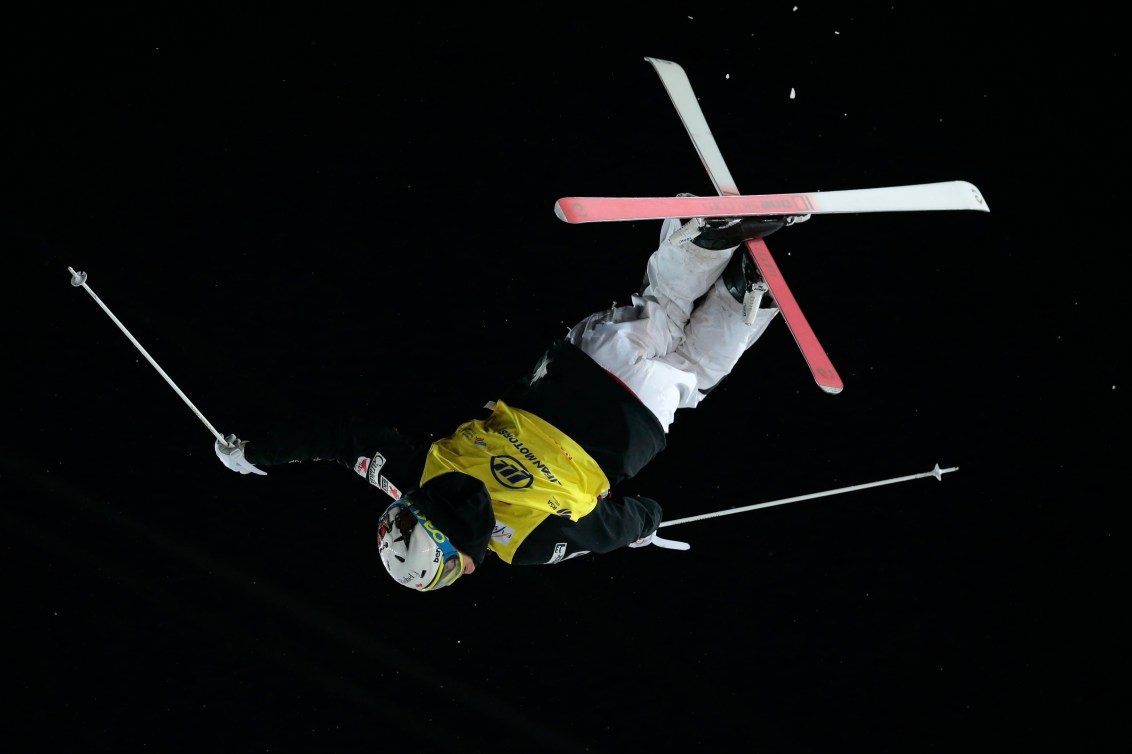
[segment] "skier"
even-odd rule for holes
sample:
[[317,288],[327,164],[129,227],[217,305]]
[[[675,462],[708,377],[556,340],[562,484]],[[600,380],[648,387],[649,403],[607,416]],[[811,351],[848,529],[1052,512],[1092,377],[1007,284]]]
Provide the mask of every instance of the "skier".
[[784,225],[782,218],[748,217],[726,220],[664,220],[659,247],[649,257],[644,283],[629,305],[609,308],[584,318],[542,355],[532,371],[487,405],[490,415],[461,424],[451,436],[421,445],[394,430],[356,417],[330,421],[319,427],[270,432],[249,442],[230,435],[213,447],[226,466],[241,473],[265,474],[259,467],[321,458],[347,465],[393,499],[379,519],[377,537],[382,564],[398,583],[423,592],[443,588],[480,566],[489,550],[509,564],[552,564],[585,554],[650,544],[684,550],[687,545],[657,537],[662,509],[654,499],[612,493],[618,484],[634,476],[663,449],[677,409],[695,407],[726,376],[779,311],[768,294],[745,318],[742,303],[766,288],[741,241],[770,234]]

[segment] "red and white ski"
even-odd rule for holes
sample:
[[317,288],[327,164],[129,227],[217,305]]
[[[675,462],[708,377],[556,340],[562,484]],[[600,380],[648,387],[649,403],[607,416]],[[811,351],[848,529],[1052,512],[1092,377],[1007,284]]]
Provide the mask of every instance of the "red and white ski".
[[713,217],[731,217],[755,215],[799,215],[818,214],[964,210],[990,211],[977,187],[966,181],[943,182],[879,188],[802,193],[755,195],[728,195],[713,197],[567,197],[557,200],[554,210],[559,219],[569,223],[646,220],[670,218]]
[[[758,239],[745,242],[747,248],[766,283],[808,365],[817,384],[827,393],[841,393],[843,383],[790,291],[764,241]],[[655,68],[681,118],[718,193],[726,197],[741,196],[721,155],[684,70],[676,63],[655,58],[646,58]],[[675,214],[669,216],[682,217],[687,215]]]

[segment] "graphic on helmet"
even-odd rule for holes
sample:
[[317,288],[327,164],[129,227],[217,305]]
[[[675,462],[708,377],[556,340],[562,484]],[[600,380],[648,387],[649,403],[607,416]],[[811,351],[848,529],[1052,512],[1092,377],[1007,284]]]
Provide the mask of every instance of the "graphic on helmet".
[[387,507],[379,522],[377,538],[381,560],[388,573],[400,584],[421,591],[431,591],[451,585],[464,573],[465,557],[432,522],[410,503],[403,498]]

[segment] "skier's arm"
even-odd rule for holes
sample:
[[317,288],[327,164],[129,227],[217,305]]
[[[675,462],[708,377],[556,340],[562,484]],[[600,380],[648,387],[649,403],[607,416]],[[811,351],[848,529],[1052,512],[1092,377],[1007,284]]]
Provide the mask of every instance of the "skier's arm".
[[652,499],[634,496],[612,497],[601,499],[593,511],[577,522],[553,516],[546,519],[528,536],[517,550],[512,561],[513,565],[543,564],[555,562],[587,552],[606,553],[629,545],[656,532],[663,516],[660,505]]
[[318,460],[331,460],[353,468],[361,457],[371,457],[379,451],[390,461],[411,456],[416,452],[415,446],[395,429],[375,424],[356,417],[341,417],[307,424],[274,429],[252,437],[244,446],[244,455],[248,461],[258,466],[267,466],[299,461]]

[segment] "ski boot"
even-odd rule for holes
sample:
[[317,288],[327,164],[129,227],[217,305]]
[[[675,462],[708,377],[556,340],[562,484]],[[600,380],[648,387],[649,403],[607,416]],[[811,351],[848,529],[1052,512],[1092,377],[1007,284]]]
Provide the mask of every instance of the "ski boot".
[[[796,217],[768,216],[745,216],[737,218],[680,218],[682,225],[667,237],[669,243],[682,243],[690,240],[694,245],[707,250],[721,250],[738,246],[745,240],[765,237],[785,226],[794,224]],[[727,269],[736,268],[731,272],[736,281],[729,289],[739,303],[749,300],[753,292],[760,296],[768,290],[744,249],[737,249]],[[751,307],[744,303],[744,318],[747,324],[751,324],[759,306],[759,298],[754,298]],[[639,296],[643,294],[649,282],[647,272],[638,291]],[[755,276],[748,282],[741,282],[744,275]],[[689,193],[680,193],[677,197],[696,196]],[[808,216],[796,220],[804,221]]]
[[689,240],[701,248],[711,250],[720,250],[736,246],[746,240],[765,237],[791,223],[789,218],[778,216],[747,216],[738,218],[692,218],[686,221],[667,239],[672,243],[681,243]]
[[773,297],[769,293],[769,287],[758,270],[748,250],[744,246],[736,249],[721,276],[723,284],[735,300],[741,304],[744,322],[748,325],[753,325],[760,307],[774,307]]
[[787,222],[783,217],[771,216],[748,216],[739,218],[712,218],[703,221],[702,230],[691,242],[704,249],[717,250],[737,246],[746,240],[765,237],[785,226]]
[[[743,246],[738,246],[721,276],[725,286],[734,299],[741,304],[744,322],[748,325],[752,325],[765,298],[768,307],[773,305],[773,298],[768,296],[769,288],[759,272],[748,250]],[[759,217],[717,220],[705,220],[704,229],[691,243],[706,249],[724,249],[742,244],[746,240],[764,237],[791,223],[784,217]]]

